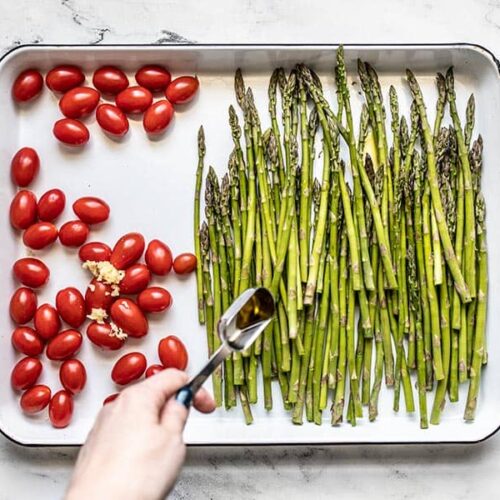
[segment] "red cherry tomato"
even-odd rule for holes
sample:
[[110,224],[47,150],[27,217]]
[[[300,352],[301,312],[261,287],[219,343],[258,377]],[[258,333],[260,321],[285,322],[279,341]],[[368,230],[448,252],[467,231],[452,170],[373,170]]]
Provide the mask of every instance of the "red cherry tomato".
[[34,329],[27,327],[17,327],[12,334],[11,341],[14,348],[19,352],[28,356],[38,356],[43,352],[44,346],[44,342],[37,334]]
[[29,101],[38,95],[42,91],[43,85],[43,77],[36,69],[29,69],[20,73],[14,82],[12,89],[12,95],[15,100],[21,102]]
[[70,247],[80,247],[87,240],[90,230],[89,226],[85,223],[80,220],[75,220],[73,221],[69,221],[62,225],[59,231],[59,239],[62,245]]
[[170,102],[174,104],[185,104],[192,100],[199,87],[199,82],[197,77],[186,76],[182,76],[173,80],[166,89],[165,95]]
[[48,340],[55,336],[59,332],[61,325],[60,317],[56,309],[49,304],[41,304],[36,311],[34,318],[34,326],[37,334],[45,340]]
[[87,314],[91,314],[93,309],[101,309],[108,311],[115,298],[111,295],[112,291],[111,286],[102,282],[93,279],[90,283],[85,294],[85,302]]
[[35,385],[25,391],[21,397],[20,401],[20,405],[23,411],[28,414],[34,414],[39,412],[46,408],[50,401],[51,397],[51,392],[50,388],[45,385]]
[[124,278],[121,281],[119,285],[121,294],[135,294],[140,292],[147,287],[151,279],[151,273],[145,264],[135,264],[126,269]]
[[95,261],[100,262],[105,261],[109,261],[112,252],[110,247],[104,243],[98,242],[89,242],[81,247],[79,251],[79,257],[82,262],[89,261]]
[[127,118],[121,109],[116,106],[109,104],[100,104],[96,111],[96,120],[103,130],[114,136],[123,136],[129,131],[129,123]]
[[158,347],[158,354],[161,362],[165,368],[176,368],[183,371],[187,366],[188,362],[188,356],[186,348],[180,339],[174,335],[170,335],[160,341]]
[[69,146],[82,146],[88,142],[90,137],[89,129],[80,121],[69,118],[64,118],[55,122],[53,131],[56,138]]
[[79,120],[64,118],[55,122],[53,129],[54,136],[61,142],[70,146],[81,146],[87,143],[90,137],[87,127],[81,122]]
[[62,213],[65,207],[66,198],[63,192],[59,189],[51,189],[42,195],[38,202],[38,216],[40,220],[52,222]]
[[79,67],[71,65],[62,65],[55,67],[48,72],[45,79],[46,84],[49,89],[55,92],[61,92],[63,93],[81,85],[85,79],[85,75]]
[[21,287],[15,291],[11,298],[9,309],[10,315],[13,321],[17,324],[24,324],[32,320],[37,309],[37,295],[29,288]]
[[13,271],[16,278],[24,285],[33,288],[37,288],[46,284],[50,276],[50,272],[48,268],[41,260],[34,258],[22,258],[17,260],[13,266]]
[[61,319],[74,328],[79,328],[83,323],[85,321],[86,313],[85,301],[80,291],[72,286],[59,291],[56,296],[56,307]]
[[80,349],[82,342],[82,335],[77,330],[69,329],[58,334],[48,342],[46,353],[48,359],[58,361],[73,357]]
[[103,402],[103,406],[112,402],[116,400],[119,395],[119,393],[115,393],[106,397]]
[[63,115],[68,118],[75,119],[81,118],[92,113],[99,103],[100,93],[95,89],[88,87],[77,87],[70,90],[64,94],[59,103],[59,107]]
[[147,313],[155,313],[162,312],[170,308],[172,304],[172,298],[170,293],[165,289],[161,287],[151,287],[145,289],[138,295],[137,302],[140,308]]
[[117,68],[112,66],[104,66],[95,71],[93,77],[93,84],[98,90],[104,94],[111,95],[115,95],[128,87],[129,83],[128,79],[124,72]]
[[55,225],[49,222],[40,222],[32,225],[26,229],[23,235],[23,242],[28,247],[37,250],[44,248],[52,244],[58,238],[58,231]]
[[61,383],[66,390],[75,395],[82,391],[86,384],[87,377],[86,370],[82,362],[76,359],[70,359],[62,363],[59,374]]
[[63,428],[68,426],[71,420],[74,408],[73,397],[71,393],[65,390],[61,390],[55,393],[50,402],[49,407],[49,417],[52,424],[55,428]]
[[108,204],[100,198],[94,197],[83,197],[76,200],[73,204],[73,210],[80,220],[88,224],[96,224],[104,222],[109,218],[110,208]]
[[148,367],[145,373],[145,377],[148,378],[164,370],[165,369],[162,365],[156,364],[155,364]]
[[30,147],[23,147],[15,154],[11,162],[11,178],[16,185],[20,187],[26,187],[32,182],[37,175],[39,170],[40,162],[38,155],[34,149]]
[[113,381],[117,384],[121,385],[125,385],[140,378],[146,370],[147,362],[145,357],[142,353],[134,352],[122,356],[115,364],[112,370],[111,376]]
[[11,385],[16,390],[24,390],[34,385],[38,379],[42,371],[43,367],[41,362],[39,359],[32,357],[25,357],[18,362],[14,367],[11,374]]
[[143,127],[148,134],[155,135],[160,134],[167,128],[173,117],[174,113],[174,109],[171,103],[166,100],[160,100],[150,106],[144,114],[143,121]]
[[113,249],[110,261],[117,269],[125,269],[135,263],[141,256],[144,250],[145,244],[143,236],[138,233],[127,233],[118,240]]
[[123,338],[119,338],[115,335],[113,335],[112,326],[108,323],[98,323],[94,321],[89,324],[87,331],[87,335],[90,341],[99,347],[106,350],[117,350],[121,348],[125,341]]
[[184,253],[177,256],[174,260],[173,265],[174,271],[178,274],[186,274],[190,273],[196,269],[197,263],[197,259],[195,255],[191,253]]
[[133,114],[143,113],[152,104],[153,98],[151,92],[146,88],[139,86],[133,86],[124,90],[117,95],[115,101],[117,107],[121,109],[124,113]]
[[37,214],[37,204],[35,195],[30,191],[26,190],[22,190],[17,192],[12,201],[10,207],[10,211],[9,213],[11,225],[17,229],[26,229],[36,222]]
[[155,239],[155,240],[150,241],[146,250],[145,257],[146,264],[152,273],[162,276],[167,274],[171,269],[173,261],[172,252],[168,246],[159,240]]
[[133,300],[126,298],[118,298],[112,305],[110,311],[111,318],[115,324],[131,337],[137,338],[142,337],[148,333],[148,322],[144,314]]
[[148,89],[153,92],[164,91],[171,81],[171,74],[164,67],[156,65],[149,65],[141,67],[136,73],[135,78],[139,85]]

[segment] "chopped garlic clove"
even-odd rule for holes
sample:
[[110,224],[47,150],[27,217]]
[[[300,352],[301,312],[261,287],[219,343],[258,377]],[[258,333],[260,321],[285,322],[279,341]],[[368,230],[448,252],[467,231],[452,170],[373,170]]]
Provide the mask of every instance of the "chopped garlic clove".
[[[115,296],[119,295],[119,284],[125,275],[125,272],[116,268],[108,261],[85,261],[82,266],[85,269],[89,270],[92,274],[97,280],[116,287],[116,291],[114,288],[112,295]],[[113,295],[114,292],[117,295]]]
[[91,313],[92,314],[87,315],[87,318],[95,321],[100,324],[104,324],[108,316],[107,311],[101,308],[92,308]]
[[114,323],[110,321],[111,330],[109,334],[109,336],[119,338],[117,339],[123,340],[127,340],[128,336],[125,332]]

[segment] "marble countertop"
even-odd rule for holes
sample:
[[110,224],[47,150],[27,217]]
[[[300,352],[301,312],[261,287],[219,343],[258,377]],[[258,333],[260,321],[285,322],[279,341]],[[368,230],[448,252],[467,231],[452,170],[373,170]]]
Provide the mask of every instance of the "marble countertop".
[[[0,18],[0,53],[26,43],[102,43],[255,42],[261,43],[294,42],[314,43],[325,42],[471,42],[483,45],[500,55],[500,0],[423,0],[373,1],[351,0],[340,3],[317,0],[216,0],[211,2],[160,0],[0,0],[3,14]],[[323,447],[191,448],[182,474],[171,497],[180,499],[267,498],[297,498],[306,494],[319,499],[336,497],[343,499],[376,498],[392,499],[437,498],[442,499],[493,498],[500,467],[500,434],[483,443],[471,446],[339,446]],[[77,453],[76,449],[22,448],[0,436],[0,500],[36,498],[42,500],[62,497]]]

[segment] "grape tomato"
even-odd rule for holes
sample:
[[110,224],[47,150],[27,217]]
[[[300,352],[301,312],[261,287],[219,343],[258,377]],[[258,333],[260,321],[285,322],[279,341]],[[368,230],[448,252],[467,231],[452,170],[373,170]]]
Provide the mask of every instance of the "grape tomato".
[[17,229],[26,229],[36,222],[37,218],[37,201],[33,192],[28,190],[19,190],[11,201],[9,213],[10,222],[13,227]]
[[47,86],[51,91],[63,93],[81,85],[85,79],[85,75],[79,67],[72,65],[59,65],[50,70],[47,74],[45,80]]
[[144,314],[135,302],[130,299],[121,297],[112,303],[110,311],[111,318],[115,324],[131,337],[137,338],[142,337],[148,333],[148,322]]
[[11,318],[16,324],[21,325],[26,323],[32,320],[37,310],[37,296],[31,288],[21,287],[16,290],[12,296],[10,301],[9,310]]
[[76,359],[70,359],[63,362],[60,368],[59,375],[61,383],[65,389],[74,395],[79,394],[85,387],[87,379],[87,375],[85,367],[82,362]]
[[105,311],[109,311],[109,309],[116,297],[111,296],[113,291],[111,286],[96,279],[93,279],[88,286],[85,295],[86,314],[91,314],[93,309],[102,309]]
[[137,302],[140,308],[147,313],[157,313],[165,311],[171,307],[172,303],[172,298],[170,293],[165,289],[161,287],[151,287],[145,289],[138,295]]
[[160,341],[158,347],[158,354],[161,362],[165,368],[175,368],[183,371],[187,366],[188,362],[188,356],[186,348],[180,339],[174,335],[170,335]]
[[70,90],[64,94],[59,103],[59,107],[63,115],[71,119],[77,119],[88,115],[93,112],[99,103],[100,93],[95,89],[88,87],[77,87]]
[[186,274],[190,273],[196,269],[197,263],[197,259],[195,255],[191,253],[182,253],[175,258],[173,264],[174,271],[178,274]]
[[101,93],[108,95],[115,95],[128,87],[129,83],[128,78],[122,70],[113,66],[105,66],[95,70],[93,77],[93,84]]
[[136,294],[143,291],[148,285],[151,279],[151,274],[148,268],[145,264],[134,264],[126,269],[124,278],[121,281],[119,285],[121,294]]
[[84,244],[88,237],[90,230],[89,226],[84,222],[80,220],[72,220],[74,221],[69,221],[62,225],[59,231],[59,239],[62,245],[69,247],[79,247]]
[[39,250],[48,246],[55,242],[58,236],[58,231],[55,225],[49,222],[40,222],[33,224],[26,229],[23,235],[23,241],[26,246],[32,249]]
[[141,234],[133,232],[134,233],[128,233],[121,237],[114,246],[110,260],[111,264],[117,268],[123,270],[135,263],[142,255],[145,245],[144,237]]
[[20,401],[20,405],[23,411],[28,414],[34,414],[39,412],[46,408],[50,401],[51,397],[51,392],[50,388],[45,385],[35,385],[25,391],[21,397]]
[[65,207],[66,199],[65,195],[61,189],[51,189],[42,195],[38,202],[37,208],[38,210],[38,216],[41,221],[45,221],[52,222],[62,213]]
[[27,69],[18,75],[13,84],[12,91],[12,95],[15,100],[19,102],[25,102],[30,100],[37,96],[43,90],[43,78],[39,71],[32,69]]
[[96,119],[101,128],[109,134],[119,137],[123,136],[129,131],[129,123],[128,119],[122,110],[116,106],[109,104],[100,104],[96,111]]
[[25,357],[16,363],[11,373],[11,386],[16,390],[24,390],[34,385],[40,376],[43,366],[39,359],[32,357]]
[[56,296],[56,307],[59,314],[63,321],[74,328],[79,328],[84,323],[86,315],[86,310],[84,298],[79,290],[73,287],[68,287],[59,291]]
[[11,338],[12,345],[17,351],[28,356],[34,357],[40,355],[44,349],[44,342],[32,327],[21,326],[14,329]]
[[11,163],[11,178],[16,185],[20,187],[27,187],[32,182],[39,172],[40,162],[37,152],[32,147],[23,147],[13,156]]
[[82,344],[82,335],[77,330],[69,329],[61,332],[51,339],[50,340],[47,345],[46,354],[48,359],[58,361],[73,357],[79,350]]
[[64,118],[55,122],[53,129],[54,136],[61,142],[69,146],[81,146],[87,143],[90,137],[89,129],[80,121],[68,118]]
[[13,264],[13,272],[17,280],[27,287],[38,288],[46,284],[50,276],[50,272],[47,266],[39,259],[27,257],[19,259]]
[[173,261],[172,253],[169,247],[159,240],[155,239],[150,241],[146,250],[145,257],[146,264],[152,273],[157,275],[164,276],[171,270]]
[[105,350],[118,350],[123,346],[125,339],[121,337],[117,337],[113,332],[112,326],[108,323],[99,323],[93,320],[87,328],[87,336],[92,343]]
[[140,378],[146,370],[147,362],[145,357],[142,353],[134,352],[122,356],[115,364],[112,370],[111,377],[114,382],[119,385],[125,385]]
[[171,103],[167,100],[160,100],[151,105],[144,113],[143,122],[143,127],[148,134],[155,135],[163,133],[171,121],[174,115],[174,109]]
[[149,65],[141,67],[136,73],[135,78],[139,85],[148,89],[153,92],[164,91],[171,81],[171,75],[166,68],[158,65]]
[[145,112],[151,105],[153,101],[153,97],[150,91],[146,88],[139,86],[132,86],[134,87],[129,87],[118,94],[115,100],[116,106],[121,109],[124,113],[131,114],[137,114]]
[[148,367],[145,373],[145,377],[148,378],[164,370],[165,369],[164,366],[157,364],[155,364]]
[[110,259],[112,251],[110,247],[104,243],[98,242],[90,242],[85,244],[80,248],[79,253],[79,257],[82,262],[89,261],[97,261],[95,262],[107,261]]
[[88,224],[96,224],[104,222],[109,218],[110,212],[110,206],[103,200],[96,197],[83,197],[78,199],[74,202],[72,207],[74,212],[80,220]]
[[52,424],[55,428],[63,428],[68,426],[71,421],[74,407],[73,396],[68,390],[60,390],[53,396],[49,404],[49,417]]
[[41,304],[36,311],[34,317],[34,326],[37,334],[45,340],[48,340],[55,336],[59,332],[61,325],[60,317],[56,309],[51,304]]
[[199,81],[197,77],[187,76],[182,76],[173,80],[166,89],[165,95],[170,102],[174,104],[184,104],[190,102],[194,97],[199,87]]

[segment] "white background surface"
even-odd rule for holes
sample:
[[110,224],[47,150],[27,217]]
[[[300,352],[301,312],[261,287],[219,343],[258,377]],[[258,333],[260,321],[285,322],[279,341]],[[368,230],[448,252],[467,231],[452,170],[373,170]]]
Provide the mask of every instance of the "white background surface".
[[[173,41],[210,42],[372,42],[478,42],[500,55],[500,2],[494,0],[421,2],[381,0],[377,2],[270,0],[202,2],[194,1],[173,2],[164,0],[28,1],[0,0],[0,48],[2,52],[22,43],[165,43]],[[498,436],[482,444],[471,447],[451,446],[400,447],[260,448],[245,449],[223,448],[190,449],[185,469],[173,494],[173,498],[298,498],[306,495],[318,498],[441,498],[494,498],[500,465],[500,440]],[[70,449],[24,449],[0,438],[0,499],[57,498],[62,496],[76,453]]]

